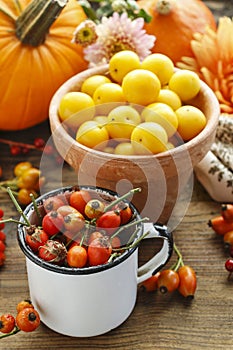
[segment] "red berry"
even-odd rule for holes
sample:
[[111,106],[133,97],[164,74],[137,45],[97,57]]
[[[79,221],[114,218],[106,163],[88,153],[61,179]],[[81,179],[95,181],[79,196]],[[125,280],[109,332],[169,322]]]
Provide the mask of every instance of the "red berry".
[[0,240],[4,242],[6,238],[6,234],[2,231],[0,231]]
[[0,240],[0,252],[4,252],[6,247],[3,241]]
[[21,154],[21,147],[13,145],[11,146],[10,147],[10,151],[11,155],[15,156]]
[[6,257],[3,251],[2,253],[0,250],[0,266],[3,266],[5,261]]
[[4,213],[3,209],[0,208],[0,217],[1,219],[4,215]]
[[43,148],[45,146],[45,142],[43,138],[35,138],[34,141],[34,146],[39,149]]
[[232,272],[233,272],[233,259],[229,258],[225,263],[225,267],[227,271]]

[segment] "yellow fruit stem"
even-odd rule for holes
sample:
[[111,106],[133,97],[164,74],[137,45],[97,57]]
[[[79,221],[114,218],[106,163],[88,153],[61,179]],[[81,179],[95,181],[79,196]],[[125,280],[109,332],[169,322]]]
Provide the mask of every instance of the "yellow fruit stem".
[[68,0],[33,0],[18,17],[15,22],[16,28],[16,36],[23,44],[28,45],[35,47],[41,44],[45,41],[46,35],[50,27],[59,15],[68,2]]
[[172,10],[174,6],[174,0],[158,0],[157,4],[156,5],[156,11],[161,15],[168,15]]

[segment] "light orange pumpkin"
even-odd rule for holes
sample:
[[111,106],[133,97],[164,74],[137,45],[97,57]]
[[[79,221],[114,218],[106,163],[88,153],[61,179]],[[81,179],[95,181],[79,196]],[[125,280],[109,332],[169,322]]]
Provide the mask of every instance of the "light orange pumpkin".
[[75,74],[87,68],[87,63],[83,57],[82,48],[76,44],[71,43],[74,30],[86,17],[81,7],[76,0],[62,0],[58,1],[46,0],[0,0],[0,130],[19,130],[33,126],[47,119],[49,103],[53,94],[62,83]]
[[156,36],[155,44],[152,51],[162,53],[166,55],[172,59],[174,63],[180,60],[182,56],[192,56],[192,52],[190,42],[193,38],[194,32],[204,33],[207,24],[213,29],[216,30],[216,22],[213,14],[202,0],[139,0],[138,5],[146,11],[152,18],[150,22],[145,24],[145,28],[148,34],[152,34]]

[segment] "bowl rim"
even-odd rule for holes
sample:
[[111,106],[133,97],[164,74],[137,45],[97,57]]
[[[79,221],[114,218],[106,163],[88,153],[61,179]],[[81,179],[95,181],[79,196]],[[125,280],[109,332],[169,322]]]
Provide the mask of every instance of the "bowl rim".
[[[54,122],[57,126],[56,130],[61,127],[62,129],[63,136],[67,141],[70,144],[76,149],[81,149],[85,152],[92,152],[99,156],[103,156],[107,159],[115,160],[118,159],[125,159],[124,155],[106,153],[102,151],[95,149],[90,148],[83,145],[74,139],[66,130],[61,122],[57,111],[57,107],[61,96],[70,91],[72,86],[74,87],[78,77],[84,79],[92,74],[105,74],[108,72],[109,64],[103,64],[103,65],[91,68],[89,68],[84,71],[73,76],[60,86],[53,96],[50,102],[49,111],[49,116],[50,124]],[[205,139],[211,135],[215,134],[218,123],[220,112],[220,108],[219,103],[215,94],[211,88],[203,81],[201,80],[201,91],[202,93],[211,97],[212,108],[211,109],[213,113],[214,117],[207,120],[206,126],[204,128],[199,134],[192,139],[172,149],[162,152],[156,154],[142,155],[127,155],[127,159],[130,160],[145,159],[145,161],[152,158],[158,159],[162,159],[168,156],[175,156],[179,157],[183,152],[193,148],[202,143]],[[176,67],[175,70],[179,70]]]
[[[17,228],[17,238],[20,248],[24,254],[26,258],[27,258],[37,265],[42,268],[56,273],[68,275],[87,275],[100,272],[105,271],[114,267],[118,265],[130,257],[138,248],[138,246],[133,247],[126,250],[118,257],[110,262],[105,264],[87,267],[78,268],[62,266],[50,263],[38,257],[31,249],[27,244],[25,238],[26,233],[24,227],[26,226],[22,223],[25,223],[23,216],[21,215],[19,219],[20,223]],[[41,205],[44,199],[57,195],[66,193],[70,193],[74,188],[74,186],[66,186],[60,188],[49,191],[35,199],[37,205]],[[77,187],[81,189],[92,190],[96,190],[104,194],[119,197],[119,195],[114,191],[97,186],[81,185]],[[34,204],[30,203],[24,210],[24,214],[28,217],[34,212]],[[129,204],[135,215],[135,219],[140,219],[140,215],[138,211],[134,205],[130,201],[124,200],[125,202]],[[133,242],[137,239],[142,236],[143,232],[143,223],[138,224],[139,229],[133,241]]]

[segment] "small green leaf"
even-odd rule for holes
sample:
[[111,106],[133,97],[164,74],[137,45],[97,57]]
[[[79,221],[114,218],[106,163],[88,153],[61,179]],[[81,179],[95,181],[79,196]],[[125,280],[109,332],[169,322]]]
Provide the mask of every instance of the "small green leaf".
[[144,9],[140,9],[140,11],[138,13],[137,17],[142,17],[146,23],[149,23],[151,21],[152,17],[152,16],[149,15]]
[[89,2],[85,0],[81,0],[77,2],[79,3],[79,4],[83,9],[87,17],[91,20],[95,22],[96,22],[97,18],[96,13],[93,9]]

